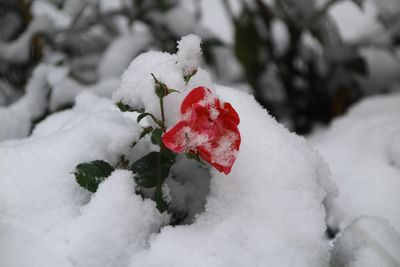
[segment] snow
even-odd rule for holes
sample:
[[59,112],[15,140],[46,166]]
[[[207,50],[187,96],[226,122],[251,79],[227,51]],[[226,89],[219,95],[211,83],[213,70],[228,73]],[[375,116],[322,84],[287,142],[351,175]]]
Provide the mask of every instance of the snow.
[[163,25],[165,25],[167,29],[171,32],[176,36],[182,36],[186,35],[195,31],[197,23],[194,17],[185,7],[181,6],[176,7],[171,9],[167,11],[163,18]]
[[[166,53],[158,52],[148,52],[150,53],[141,54],[133,60],[122,76],[121,84],[117,90],[113,95],[114,102],[122,102],[134,108],[145,108],[147,112],[151,113],[158,117],[161,116],[158,99],[155,93],[154,81],[151,75],[152,72],[156,78],[162,82],[166,83],[169,87],[181,92],[185,89],[186,85],[182,77],[182,73],[176,64],[177,60],[177,56]],[[176,116],[179,107],[175,107],[175,111],[172,107],[166,111],[167,117],[167,121]],[[169,96],[168,99],[181,97],[181,94],[176,93]],[[171,106],[167,104],[164,106],[168,107]],[[171,114],[172,111],[176,114]]]
[[120,0],[108,1],[110,0],[99,0],[99,8],[102,13],[112,12],[113,11],[117,11],[124,7],[123,2]]
[[[165,227],[150,242],[150,248],[131,257],[131,266],[294,266],[326,266],[329,259],[328,243],[323,237],[325,229],[325,212],[322,203],[327,191],[323,188],[332,190],[329,184],[329,170],[318,155],[310,149],[304,140],[290,133],[269,116],[255,101],[251,96],[229,88],[217,87],[217,93],[234,106],[243,120],[239,126],[242,136],[242,145],[237,160],[230,174],[226,176],[213,170],[210,188],[205,211],[197,216],[193,224],[173,227]],[[257,131],[253,130],[253,125],[258,125]]]
[[197,70],[201,53],[201,49],[200,45],[202,40],[197,36],[193,34],[185,36],[178,42],[178,50],[177,54],[178,60],[178,65],[183,69],[184,75],[190,75]]
[[[329,14],[334,18],[339,30],[342,37],[345,41],[353,42],[361,39],[372,33],[383,30],[383,28],[377,20],[376,16],[378,15],[377,7],[373,1],[365,1],[363,9],[360,9],[354,2],[350,1],[343,1],[340,3],[335,5],[330,9]],[[382,0],[378,0],[377,2]]]
[[147,241],[151,234],[157,232],[161,225],[167,222],[167,216],[159,213],[155,207],[155,203],[149,200],[143,201],[142,198],[134,193],[135,187],[134,181],[130,172],[121,170],[115,172],[101,185],[96,193],[92,196],[91,200],[87,205],[82,207],[80,216],[67,229],[66,234],[64,238],[68,238],[68,244],[66,254],[70,257],[70,261],[76,266],[89,267],[94,266],[103,267],[110,266],[108,267],[120,266],[126,261],[130,254],[147,246]]
[[400,150],[398,143],[400,132],[400,115],[399,111],[400,101],[400,94],[392,94],[392,95],[372,97],[362,101],[351,109],[345,116],[335,120],[329,129],[318,132],[311,137],[310,141],[329,164],[333,173],[332,178],[338,187],[339,195],[328,208],[331,215],[329,221],[331,227],[342,229],[360,216],[365,215],[381,217],[387,220],[399,233],[400,229],[400,213],[398,207],[395,203],[400,203],[400,197],[399,193],[400,187],[400,173],[398,157]]
[[119,265],[131,250],[143,245],[148,236],[162,225],[166,218],[158,213],[152,201],[144,201],[134,193],[133,179],[125,172],[119,171],[114,173],[107,182],[101,185],[99,191],[90,198],[87,192],[79,187],[75,181],[72,172],[78,163],[98,159],[103,159],[115,163],[120,155],[114,152],[115,146],[120,146],[119,142],[127,146],[136,139],[139,129],[133,120],[123,116],[109,100],[100,98],[88,92],[78,96],[77,105],[74,109],[53,115],[39,125],[33,136],[24,140],[4,142],[0,144],[0,178],[2,186],[0,190],[0,228],[3,233],[0,237],[0,266],[112,266]]
[[37,34],[49,33],[53,32],[54,28],[53,24],[51,20],[48,16],[41,16],[35,17],[23,33],[18,36],[18,38],[10,42],[0,42],[0,61],[12,64],[21,64],[25,63],[29,60],[31,53],[31,48],[30,44],[33,37]]
[[102,56],[102,58],[99,63],[98,72],[99,70],[99,76],[103,79],[110,77],[120,77],[123,72],[129,65],[133,58],[134,58],[148,46],[151,40],[149,34],[145,32],[135,32],[130,35],[124,35],[114,39]]
[[394,230],[392,226],[384,219],[373,217],[364,216],[359,218],[343,231],[343,235],[336,241],[332,253],[331,266],[353,267],[376,266],[389,267],[400,266],[400,234]]
[[90,91],[100,96],[110,97],[118,86],[119,84],[119,79],[110,77],[99,80],[97,83],[89,85],[84,85],[79,83],[75,80],[66,76],[65,77],[52,84],[51,93],[49,101],[49,106],[51,111],[55,111],[63,108],[74,103],[76,96],[80,93],[84,91]]
[[70,26],[72,18],[65,13],[57,9],[51,2],[46,1],[42,1],[38,0],[40,1],[34,1],[31,8],[33,15],[33,17],[40,17],[44,16],[51,20],[52,25],[54,26],[58,29],[65,29]]
[[46,103],[46,98],[49,91],[47,83],[47,75],[49,71],[49,66],[43,65],[38,65],[34,71],[26,87],[26,94],[17,101],[11,105],[6,107],[0,107],[0,123],[1,127],[0,136],[0,141],[8,139],[18,138],[27,136],[31,129],[33,120],[38,118],[45,112],[47,104]]
[[400,82],[399,72],[400,66],[400,62],[398,58],[400,54],[400,51],[396,52],[392,51],[387,51],[380,49],[371,47],[371,48],[362,49],[361,54],[363,55],[367,62],[369,72],[369,76],[361,83],[365,91],[372,94],[376,93],[380,93],[387,89],[393,84]]
[[[152,73],[161,81],[180,92],[164,97],[168,126],[179,120],[179,107],[182,100],[192,88],[202,85],[212,88],[219,98],[232,104],[241,118],[240,128],[242,144],[231,173],[224,175],[213,169],[209,170],[183,157],[179,156],[164,189],[169,192],[167,197],[178,208],[188,208],[189,215],[185,225],[165,226],[169,216],[158,212],[154,202],[135,194],[135,184],[130,172],[119,170],[112,173],[95,194],[90,194],[76,183],[72,172],[78,163],[99,159],[115,164],[128,146],[138,138],[141,128],[135,121],[136,113],[121,113],[110,100],[85,91],[77,96],[74,108],[53,114],[37,125],[32,135],[26,139],[0,142],[0,230],[5,233],[0,236],[0,266],[14,267],[57,266],[67,267],[134,266],[297,266],[317,267],[328,266],[330,252],[328,240],[324,237],[326,212],[323,202],[329,192],[334,192],[328,167],[317,153],[303,139],[290,132],[277,122],[248,94],[232,89],[213,85],[207,72],[200,68],[187,85],[184,80],[177,55],[157,52],[148,52],[137,57],[123,74],[120,87],[113,96],[115,102],[122,101],[133,106],[140,106],[159,117],[158,100],[155,95]],[[139,150],[129,155],[131,160],[150,148],[144,140]]]
[[[113,95],[113,102],[122,102],[134,108],[145,108],[146,112],[149,112],[160,118],[161,114],[159,104],[159,100],[155,93],[155,83],[151,73],[161,82],[167,84],[169,88],[179,91],[179,93],[174,93],[169,95],[164,100],[165,104],[166,124],[167,127],[171,126],[176,123],[179,113],[179,104],[183,99],[190,89],[200,85],[213,89],[214,86],[208,73],[200,68],[198,58],[200,51],[200,39],[194,35],[188,35],[180,40],[177,54],[172,54],[152,51],[140,55],[132,61],[127,70],[123,73],[120,86]],[[187,85],[183,76],[184,71],[192,71],[197,69],[196,75],[192,77]]]

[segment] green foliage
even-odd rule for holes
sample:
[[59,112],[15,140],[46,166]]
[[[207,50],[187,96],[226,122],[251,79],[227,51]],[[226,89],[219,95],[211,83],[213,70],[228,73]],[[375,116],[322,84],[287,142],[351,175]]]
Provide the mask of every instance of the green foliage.
[[175,158],[168,157],[164,154],[159,152],[151,152],[137,161],[131,166],[131,170],[135,173],[135,178],[138,184],[146,188],[156,187],[158,183],[163,183],[168,176],[171,167],[175,161]]
[[157,128],[152,131],[151,138],[151,142],[156,145],[161,146],[162,144],[162,138],[161,140],[163,132],[161,129]]
[[123,112],[136,112],[143,113],[144,111],[144,109],[135,109],[130,107],[130,106],[125,104],[121,102],[119,102],[116,104],[119,109]]
[[91,192],[95,192],[97,189],[99,184],[107,178],[115,169],[108,163],[104,161],[100,160],[96,160],[88,163],[82,163],[76,166],[74,173],[77,183],[84,188]]

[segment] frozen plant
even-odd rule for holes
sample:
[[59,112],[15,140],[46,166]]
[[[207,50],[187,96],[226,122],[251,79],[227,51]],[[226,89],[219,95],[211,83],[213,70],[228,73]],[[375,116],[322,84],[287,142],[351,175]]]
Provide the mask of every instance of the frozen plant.
[[[139,138],[128,149],[124,149],[119,161],[115,166],[105,161],[97,160],[77,165],[74,173],[77,181],[81,186],[92,192],[96,191],[100,183],[116,169],[124,169],[131,170],[137,186],[136,191],[143,196],[147,195],[149,190],[153,190],[151,198],[156,201],[159,212],[169,211],[173,214],[171,223],[179,223],[186,217],[187,211],[174,212],[174,207],[170,207],[169,187],[164,182],[170,175],[170,171],[175,162],[179,153],[184,153],[189,158],[196,160],[201,163],[207,162],[221,172],[229,174],[237,156],[241,142],[240,133],[237,127],[240,121],[239,117],[232,105],[218,98],[212,90],[204,86],[196,86],[193,90],[190,81],[198,73],[199,57],[201,53],[200,44],[200,38],[194,35],[184,37],[178,43],[177,60],[168,66],[176,70],[178,75],[174,77],[183,81],[185,86],[182,91],[171,88],[168,82],[163,82],[156,74],[151,73],[152,82],[138,94],[146,92],[148,100],[158,103],[158,105],[147,108],[139,103],[134,103],[130,100],[132,88],[124,88],[124,81],[121,88],[113,95],[121,112],[137,112],[137,124],[147,119],[147,126],[144,126]],[[174,109],[166,108],[166,104],[177,106],[170,102],[164,101],[174,94],[183,93],[187,90],[187,95],[181,101],[179,119],[176,124],[171,127],[173,120],[177,120],[176,116],[167,121],[166,113]],[[151,143],[156,147],[132,163],[129,159],[129,153],[133,150],[140,140],[150,135]],[[124,73],[123,80],[129,79],[131,75],[136,76],[128,70]],[[162,74],[169,76],[168,68]],[[155,107],[159,109],[155,114]]]

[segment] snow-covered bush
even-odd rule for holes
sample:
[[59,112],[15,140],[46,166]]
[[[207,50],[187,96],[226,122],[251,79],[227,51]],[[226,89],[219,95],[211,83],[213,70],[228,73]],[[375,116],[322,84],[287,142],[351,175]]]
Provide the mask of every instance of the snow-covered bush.
[[391,88],[393,82],[399,82],[398,74],[400,70],[398,46],[400,7],[397,0],[347,0],[343,1],[333,0],[322,1],[312,0],[290,0],[268,1],[255,0],[243,1],[239,4],[234,1],[222,1],[229,17],[233,22],[233,40],[235,52],[244,69],[246,80],[253,88],[256,99],[276,117],[298,133],[308,133],[316,123],[327,123],[334,117],[344,112],[348,106],[366,94],[383,92]]
[[139,139],[143,127],[158,125],[150,116],[137,120],[140,116],[138,112],[132,111],[121,112],[111,100],[86,92],[80,93],[73,108],[51,115],[37,125],[31,137],[21,140],[7,141],[0,144],[0,258],[0,266],[80,266],[84,267],[131,266],[329,266],[329,245],[324,235],[326,230],[324,200],[329,192],[333,192],[328,167],[303,139],[289,132],[272,118],[250,95],[233,89],[214,85],[206,71],[200,68],[185,82],[183,66],[189,65],[179,61],[179,55],[157,52],[150,52],[137,57],[125,72],[119,89],[114,93],[114,101],[120,103],[119,108],[144,108],[160,119],[159,107],[153,103],[157,86],[165,85],[181,92],[164,95],[165,122],[168,129],[180,120],[179,107],[195,86],[207,86],[222,101],[231,103],[241,120],[239,127],[242,142],[231,172],[226,175],[179,154],[165,182],[165,199],[172,207],[188,211],[183,225],[167,226],[172,221],[167,212],[160,213],[155,201],[148,199],[152,192],[138,191],[137,172],[129,170],[115,170],[99,184],[96,192],[92,194],[78,185],[73,174],[75,167],[82,162],[104,161],[118,169],[123,168],[120,155],[125,155],[125,163],[129,166],[150,151],[157,151],[160,147],[151,143],[151,138],[145,137],[130,150],[130,145]]
[[[47,65],[52,69],[47,85],[50,91],[47,96],[48,100],[41,103],[43,112],[39,117],[43,118],[55,111],[71,107],[77,94],[84,90],[91,90],[101,95],[110,96],[117,86],[120,76],[134,58],[142,52],[154,49],[172,52],[176,52],[176,41],[188,33],[196,33],[203,37],[204,56],[201,60],[213,67],[215,75],[221,72],[217,70],[223,67],[213,55],[215,48],[223,49],[222,43],[197,22],[195,11],[187,9],[180,1],[173,0],[161,1],[99,1],[63,0],[59,1],[45,0],[21,1],[21,5],[8,0],[0,4],[4,16],[0,28],[1,33],[0,44],[0,105],[8,106],[27,92],[27,83],[31,74],[39,63]],[[36,121],[21,126],[29,130],[7,138],[17,138],[27,135]],[[55,80],[52,75],[58,76]]]

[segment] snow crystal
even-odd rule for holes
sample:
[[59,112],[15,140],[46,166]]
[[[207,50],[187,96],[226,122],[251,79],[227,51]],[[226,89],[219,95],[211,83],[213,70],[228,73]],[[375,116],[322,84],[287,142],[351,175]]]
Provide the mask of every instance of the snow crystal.
[[359,218],[345,229],[342,236],[336,241],[332,254],[331,262],[332,266],[351,267],[380,266],[385,267],[391,267],[400,266],[400,234],[394,230],[386,220],[374,217],[363,216]]
[[356,218],[362,215],[378,216],[387,220],[394,226],[396,230],[400,232],[400,214],[398,206],[393,203],[400,203],[400,170],[398,164],[398,157],[400,150],[398,143],[398,137],[400,133],[400,115],[399,111],[400,99],[399,93],[387,96],[379,96],[366,99],[351,109],[348,114],[334,121],[329,129],[315,134],[309,139],[327,161],[332,169],[334,182],[338,185],[339,194],[337,198],[333,199],[329,208],[331,212],[329,222],[333,228],[341,228],[346,226]]

